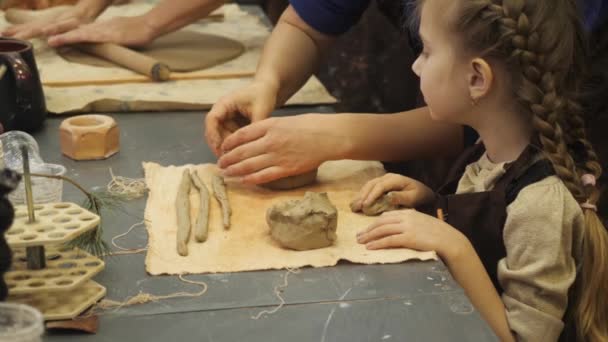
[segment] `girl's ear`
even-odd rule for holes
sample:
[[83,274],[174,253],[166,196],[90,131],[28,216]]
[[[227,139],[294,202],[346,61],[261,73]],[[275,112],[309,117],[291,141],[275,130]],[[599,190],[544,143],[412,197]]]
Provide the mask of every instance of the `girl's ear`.
[[470,71],[468,77],[468,84],[471,101],[474,103],[486,96],[490,91],[493,85],[494,75],[492,68],[483,58],[476,58],[470,61]]

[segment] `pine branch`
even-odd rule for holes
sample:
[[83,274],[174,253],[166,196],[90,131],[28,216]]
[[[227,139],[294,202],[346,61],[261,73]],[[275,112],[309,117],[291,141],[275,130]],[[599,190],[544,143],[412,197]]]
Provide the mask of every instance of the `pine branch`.
[[100,217],[100,224],[93,230],[83,234],[68,243],[68,246],[80,248],[87,251],[96,256],[100,257],[109,254],[110,249],[106,242],[102,239],[103,227],[102,228],[103,218],[101,214],[101,210],[106,208],[110,210],[122,209],[122,204],[125,200],[122,196],[110,194],[107,190],[91,191],[87,190],[75,181],[63,175],[49,175],[45,174],[31,173],[31,177],[39,177],[62,180],[67,182],[73,185],[86,195],[85,201],[82,206],[86,209],[91,211]]

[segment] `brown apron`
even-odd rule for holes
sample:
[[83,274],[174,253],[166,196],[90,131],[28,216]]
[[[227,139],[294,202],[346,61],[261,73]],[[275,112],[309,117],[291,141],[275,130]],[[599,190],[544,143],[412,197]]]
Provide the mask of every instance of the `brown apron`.
[[[507,214],[506,209],[509,204],[515,200],[520,190],[529,185],[555,174],[551,163],[544,159],[534,162],[534,157],[538,152],[538,148],[531,145],[524,151],[516,161],[506,165],[506,172],[499,180],[491,191],[459,194],[455,194],[459,181],[464,173],[466,166],[479,160],[485,151],[483,144],[477,144],[468,148],[455,162],[444,185],[437,191],[435,203],[418,209],[434,216],[438,207],[443,210],[446,221],[465,235],[471,242],[499,294],[503,292],[497,277],[497,266],[500,259],[506,257],[506,251],[503,238],[503,232]],[[564,318],[566,325],[558,341],[575,341],[576,335],[576,328],[573,321],[567,313]]]
[[476,144],[466,150],[455,162],[443,186],[438,189],[435,203],[430,207],[421,209],[426,212],[434,215],[436,209],[441,208],[448,223],[463,233],[471,242],[497,290],[502,293],[497,277],[497,267],[498,261],[506,256],[506,252],[503,239],[503,230],[507,215],[506,208],[515,198],[517,194],[524,186],[544,178],[552,174],[552,169],[547,169],[547,161],[542,160],[532,164],[535,152],[533,147],[527,148],[516,161],[507,165],[505,174],[500,178],[491,191],[459,194],[455,194],[459,181],[468,165],[479,160],[485,151],[483,144]]

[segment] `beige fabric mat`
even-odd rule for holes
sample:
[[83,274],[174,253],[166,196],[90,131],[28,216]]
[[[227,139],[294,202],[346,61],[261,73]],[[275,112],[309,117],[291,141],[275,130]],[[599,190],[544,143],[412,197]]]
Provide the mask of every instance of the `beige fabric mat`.
[[[271,269],[293,268],[306,266],[321,267],[335,265],[340,259],[364,264],[383,263],[396,263],[412,259],[427,260],[436,259],[435,252],[419,252],[407,249],[369,251],[356,242],[355,234],[375,219],[350,212],[349,202],[365,182],[384,173],[381,163],[343,160],[325,163],[320,167],[317,184],[304,189],[281,192],[275,192],[257,187],[228,183],[228,194],[233,210],[231,229],[227,231],[222,229],[220,209],[216,201],[211,199],[209,237],[205,243],[196,243],[192,237],[188,245],[189,255],[185,258],[176,253],[176,219],[174,202],[183,167],[195,169],[212,192],[210,178],[217,170],[214,164],[175,166],[164,167],[150,162],[144,163],[145,177],[150,191],[145,211],[145,216],[149,239],[146,267],[147,272],[153,275],[170,274],[232,272]],[[280,248],[271,238],[265,220],[266,211],[273,203],[302,196],[306,190],[327,192],[331,201],[338,207],[338,238],[334,246],[310,251],[293,251]],[[195,216],[199,206],[197,192],[191,195],[191,215]]]
[[[244,11],[235,3],[223,6],[224,21],[206,20],[187,26],[184,30],[220,35],[237,40],[245,45],[247,51],[237,58],[211,68],[184,74],[200,76],[207,75],[210,79],[185,80],[157,83],[128,83],[108,85],[91,85],[67,87],[58,87],[44,86],[47,108],[51,113],[100,112],[121,112],[151,110],[158,111],[208,109],[223,95],[250,82],[250,75],[254,74],[265,39],[268,37],[270,30],[259,18]],[[134,72],[120,68],[98,67],[69,62],[62,58],[41,39],[34,39],[35,57],[43,84],[61,81],[88,82],[118,80],[139,76]],[[287,104],[324,104],[337,102],[314,76]],[[101,20],[117,16],[132,16],[144,13],[153,7],[153,4],[134,3],[126,5],[109,7],[101,16]],[[2,11],[0,11],[0,31],[9,25]],[[232,78],[225,78],[226,74]]]
[[[63,114],[89,112],[130,112],[153,111],[192,110],[203,110],[210,109],[217,100],[231,91],[247,85],[251,82],[251,78],[234,78],[221,80],[203,80],[154,83],[142,83],[105,86],[53,87],[45,87],[44,91],[48,110],[54,113]],[[321,104],[335,103],[335,99],[329,95],[323,85],[315,78],[311,78],[301,90],[288,100],[287,105]]]

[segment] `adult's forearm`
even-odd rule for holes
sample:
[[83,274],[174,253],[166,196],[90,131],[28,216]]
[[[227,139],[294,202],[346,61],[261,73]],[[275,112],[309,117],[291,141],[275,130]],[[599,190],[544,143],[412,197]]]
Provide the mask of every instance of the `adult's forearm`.
[[463,130],[461,126],[434,121],[430,117],[427,106],[413,110],[392,114],[339,114],[323,115],[323,122],[319,121],[319,126],[323,126],[326,131],[345,137],[341,147],[335,149],[336,155],[334,159],[346,159],[396,161],[453,156],[461,152],[463,148]]
[[81,0],[75,5],[74,9],[80,12],[83,18],[91,20],[95,19],[98,16],[109,6],[112,4],[113,0]]
[[290,5],[284,12],[266,43],[254,78],[259,81],[264,81],[275,89],[277,93],[277,106],[284,104],[308,79],[318,67],[324,56],[323,52],[328,50],[335,38],[316,31],[300,18]]
[[179,1],[171,0],[162,0],[152,9],[144,15],[145,22],[152,31],[153,39],[163,35],[177,30],[183,27],[207,16],[213,11],[224,4],[226,0],[183,0]]

